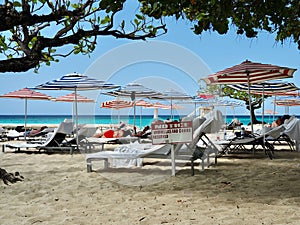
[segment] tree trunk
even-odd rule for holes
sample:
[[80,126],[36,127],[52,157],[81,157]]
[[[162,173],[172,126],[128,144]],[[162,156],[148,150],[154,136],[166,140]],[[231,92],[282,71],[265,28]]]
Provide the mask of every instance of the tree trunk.
[[[246,107],[250,112],[251,117],[252,121],[252,124],[261,124],[262,122],[257,120],[255,113],[255,110],[261,108],[262,103],[262,99],[258,99],[257,101],[251,102],[251,109],[250,111],[249,102],[246,102],[247,107],[246,105]],[[247,125],[251,125],[251,120],[250,123]]]

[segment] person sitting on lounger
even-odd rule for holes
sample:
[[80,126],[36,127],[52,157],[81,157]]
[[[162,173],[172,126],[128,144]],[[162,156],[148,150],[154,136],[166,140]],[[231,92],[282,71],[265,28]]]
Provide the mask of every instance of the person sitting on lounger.
[[150,126],[145,126],[143,130],[137,132],[136,127],[134,127],[134,131],[133,136],[138,137],[144,138],[148,137],[151,133],[150,130]]
[[273,127],[277,127],[281,125],[283,122],[281,115],[280,117],[279,117],[273,122],[271,126]]
[[45,129],[49,127],[46,126],[42,126],[41,128],[37,129],[33,129],[29,131],[26,132],[25,135],[31,137],[35,136],[40,133]]
[[97,133],[92,137],[105,138],[118,138],[123,137],[132,136],[132,131],[127,129],[115,129],[117,130],[111,129],[109,129],[107,130],[102,133]]

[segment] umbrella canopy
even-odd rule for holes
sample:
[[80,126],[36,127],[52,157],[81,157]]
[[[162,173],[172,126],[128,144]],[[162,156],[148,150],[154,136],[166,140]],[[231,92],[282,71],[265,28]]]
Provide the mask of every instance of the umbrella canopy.
[[95,79],[96,78],[91,78],[85,75],[74,73],[73,74],[69,74],[65,75],[58,79],[50,81],[40,85],[36,86],[35,89],[46,90],[70,90],[72,91],[77,90],[81,91],[86,90],[95,90],[102,89],[104,90],[118,88],[121,86],[117,85],[111,84],[104,81]]
[[134,125],[135,127],[136,117],[135,119],[136,115],[136,98],[149,98],[151,97],[160,95],[161,93],[146,87],[140,84],[136,83],[130,83],[124,86],[123,86],[116,90],[108,92],[104,92],[103,94],[104,94],[117,97],[127,97],[134,101]]
[[[26,132],[27,114],[27,101],[28,99],[33,100],[50,100],[51,98],[51,97],[45,94],[32,90],[28,88],[24,88],[19,90],[11,92],[10,92],[1,96],[0,97],[5,98],[13,98],[24,99],[25,101],[25,111],[24,124],[25,130]],[[25,138],[26,140],[26,135]]]
[[[264,95],[274,95],[276,100],[276,96],[281,95],[281,96],[286,95],[293,95],[297,93],[296,91],[300,89],[294,85],[296,84],[291,83],[277,82],[265,82],[263,83],[255,84],[251,84],[251,88],[250,92],[254,94],[261,94],[264,98]],[[248,85],[246,84],[234,84],[233,85],[229,85],[227,86],[236,90],[245,91],[249,90],[248,89]],[[276,109],[276,104],[274,104],[274,108],[273,110],[275,113]],[[275,118],[275,114],[273,114],[273,121]]]
[[75,92],[62,96],[60,96],[56,98],[52,99],[53,101],[66,102],[72,102],[73,104],[73,110],[72,117],[74,117],[74,112],[76,111],[75,109],[76,105],[75,107],[75,100],[77,100],[76,102],[87,103],[94,103],[95,101],[79,94],[76,94],[76,96],[75,96]]
[[147,108],[155,108],[153,109],[157,108],[156,109],[162,108],[160,109],[170,109],[170,106],[159,102],[153,102],[151,106],[147,106]]
[[113,109],[118,110],[118,124],[120,121],[120,117],[119,110],[122,109],[126,108],[130,108],[134,106],[134,102],[133,101],[129,101],[117,99],[109,101],[106,101],[101,103],[101,108]]
[[136,99],[137,98],[147,98],[160,95],[161,93],[146,87],[141,84],[135,83],[130,83],[126,85],[121,87],[120,88],[113,91],[102,93],[104,94],[119,97],[130,97],[132,101]]
[[[113,89],[120,87],[119,85],[115,85],[113,84],[107,83],[104,81],[89,77],[85,75],[74,73],[73,74],[69,74],[65,75],[58,79],[47,82],[43,84],[41,84],[35,87],[35,89],[44,90],[70,90],[75,92],[75,111],[76,119],[75,123],[76,129],[76,135],[78,132],[78,117],[77,96],[77,91],[92,90],[96,90],[100,89],[104,90]],[[75,136],[78,138],[78,135]],[[78,141],[77,139],[77,143],[78,145]]]
[[76,97],[74,92],[63,96],[62,96],[52,99],[53,101],[70,102],[75,102],[75,99],[77,99],[77,102],[89,103],[96,102],[92,99],[90,99],[86,97],[79,94],[78,93]]
[[158,118],[158,109],[170,109],[170,106],[168,105],[166,105],[162,103],[158,102],[153,102],[155,103],[151,103],[153,104],[149,106],[146,106],[146,108],[153,108],[154,110],[154,114],[153,118]]
[[129,108],[133,107],[134,103],[133,101],[129,101],[116,99],[115,100],[107,101],[101,103],[101,107],[104,108],[115,109],[119,110],[117,109]]
[[[266,83],[252,84],[251,83],[251,88],[250,92],[255,94],[274,95],[293,95],[298,93],[293,91],[296,91],[300,89],[292,83],[274,82],[264,82]],[[232,85],[227,85],[227,86],[236,90],[243,91],[248,91],[248,85],[246,84],[230,84]]]
[[173,101],[176,100],[192,100],[193,98],[193,97],[183,92],[177,91],[178,90],[169,89],[171,90],[164,91],[161,95],[152,97],[154,99],[166,100],[170,100],[171,118],[172,120],[173,118]]
[[270,80],[285,78],[291,78],[296,70],[296,69],[268,64],[257,63],[246,60],[240,64],[223,70],[209,76],[203,79],[207,84],[223,84],[244,83],[248,83],[252,84],[257,83],[261,83]]
[[284,106],[285,108],[285,114],[289,114],[289,107],[292,106],[300,106],[300,98],[298,97],[290,98],[292,97],[288,97],[286,98],[276,99],[274,100],[274,104],[276,104],[278,106]]
[[150,102],[148,102],[142,99],[141,99],[137,101],[136,101],[135,105],[137,106],[146,107],[151,107],[153,104]]
[[[234,66],[223,70],[202,79],[209,85],[212,84],[247,84],[248,87],[249,101],[250,112],[251,110],[250,84],[261,83],[270,80],[286,78],[291,78],[296,70],[291,68],[273,65],[269,64],[265,64],[253,62],[247,60],[239,64]],[[251,130],[253,133],[252,113],[250,114],[251,120]]]

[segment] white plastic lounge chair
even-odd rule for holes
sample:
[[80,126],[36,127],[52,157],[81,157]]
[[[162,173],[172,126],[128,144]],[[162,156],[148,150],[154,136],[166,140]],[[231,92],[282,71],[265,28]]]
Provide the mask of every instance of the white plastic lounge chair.
[[9,132],[5,129],[1,127],[0,128],[0,140],[3,141],[7,139],[7,132]]
[[296,118],[295,118],[288,123],[289,124],[284,124],[285,128],[285,130],[283,132],[284,136],[285,135],[290,139],[294,141],[295,145],[296,151],[300,151],[300,120]]
[[[214,153],[216,158],[218,150],[214,144],[210,140],[206,135],[206,133],[214,132],[220,129],[223,124],[223,120],[222,115],[219,111],[214,111],[207,115],[206,119],[202,122],[197,118],[193,120],[193,124],[195,124],[195,131],[193,137],[193,141],[190,143],[185,145],[181,144],[176,145],[175,150],[176,160],[191,160],[192,174],[194,176],[194,162],[197,158],[202,160],[202,171],[204,168],[204,160],[207,159],[209,165],[209,160],[210,154]],[[149,158],[162,158],[164,159],[169,157],[171,153],[171,144],[159,145],[140,144],[139,147],[129,152],[102,151],[96,153],[86,154],[87,171],[90,172],[92,171],[92,162],[97,160],[104,160],[105,164],[104,163],[105,167],[109,166],[108,159],[126,159]],[[197,146],[200,140],[206,146],[203,148],[205,151],[200,154],[198,153],[194,154],[195,150],[200,148]]]
[[181,160],[185,156],[190,157],[187,159],[191,160],[191,165],[192,175],[194,175],[194,160],[201,159],[202,172],[204,170],[205,164],[209,167],[211,163],[210,164],[210,159],[212,156],[215,160],[215,164],[217,164],[217,159],[219,152],[217,147],[207,134],[215,133],[219,131],[222,127],[224,123],[223,120],[222,113],[218,110],[213,110],[207,114],[202,118],[198,117],[193,120],[193,128],[194,132],[193,135],[193,139],[191,143],[179,144],[176,146],[175,151],[176,157]]
[[20,137],[24,137],[24,132],[19,132],[15,130],[8,130],[7,136],[8,140],[12,140],[22,138]]
[[71,154],[73,151],[73,147],[71,146],[62,145],[67,135],[71,133],[74,125],[73,122],[67,121],[61,123],[58,128],[54,130],[54,131],[50,136],[44,143],[40,144],[30,143],[26,142],[18,143],[9,143],[2,146],[2,151],[5,152],[5,148],[10,148],[17,149],[15,150],[19,151],[22,149],[29,149],[31,148],[39,150],[39,151],[43,150],[47,151],[54,150],[60,150],[58,151],[69,150]]
[[131,148],[129,143],[129,145],[123,145],[125,146],[129,146],[130,150],[130,152],[126,152],[106,151],[102,151],[95,153],[87,154],[86,157],[87,168],[87,172],[91,172],[92,170],[92,162],[95,161],[103,160],[104,162],[104,166],[105,168],[109,167],[109,159],[134,159],[146,157],[152,155],[152,157],[156,157],[155,156],[159,157],[159,158],[163,156],[167,157],[170,151],[171,147],[172,146],[168,144],[164,145],[153,145],[149,146],[149,144],[140,144],[138,148]]
[[[86,146],[87,138],[88,138],[92,137],[96,132],[97,128],[98,127],[94,126],[83,125],[78,131],[78,133],[76,136],[76,133],[73,138],[67,141],[67,144],[70,145],[74,146],[74,148],[77,147],[84,148],[82,149],[87,149],[87,144]],[[77,140],[78,141],[78,147],[77,145]],[[77,136],[78,135],[78,139]]]
[[246,146],[252,146],[252,151],[254,152],[258,146],[262,147],[262,148],[267,156],[271,159],[273,159],[274,151],[274,145],[270,142],[270,138],[273,139],[277,139],[282,133],[285,129],[285,125],[280,125],[280,126],[273,128],[266,129],[268,128],[266,128],[258,133],[250,134],[245,137],[235,137],[229,140],[227,140],[219,141],[218,144],[222,146],[222,152],[223,154],[241,150],[245,151],[246,150],[247,150]]
[[[99,150],[101,149],[103,151],[105,147],[106,144],[123,144],[132,143],[136,141],[140,141],[138,137],[134,137],[128,136],[128,137],[110,138],[104,138],[92,137],[88,137],[82,140],[81,139],[80,146],[87,151],[90,150],[96,151]],[[99,145],[101,148],[99,149]]]

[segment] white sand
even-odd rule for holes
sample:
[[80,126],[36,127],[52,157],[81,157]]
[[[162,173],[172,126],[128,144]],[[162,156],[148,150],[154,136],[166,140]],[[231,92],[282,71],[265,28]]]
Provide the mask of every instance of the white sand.
[[[22,224],[145,224],[272,224],[299,224],[300,218],[300,184],[299,180],[300,164],[300,152],[276,151],[274,160],[268,159],[262,151],[254,155],[250,154],[239,154],[227,156],[218,159],[218,165],[210,167],[203,172],[197,170],[195,176],[190,176],[190,167],[182,167],[176,177],[165,176],[159,183],[149,185],[127,186],[116,183],[102,176],[106,171],[87,173],[84,154],[76,154],[72,156],[68,154],[31,154],[7,152],[1,154],[1,167],[10,172],[19,171],[25,178],[23,182],[19,182],[8,186],[1,184],[1,200],[0,223],[5,225]],[[165,163],[150,166],[151,162],[144,167],[136,170],[107,171],[112,177],[115,172],[115,177],[142,172],[143,176],[151,180],[158,176],[151,171],[152,166],[164,167]]]

